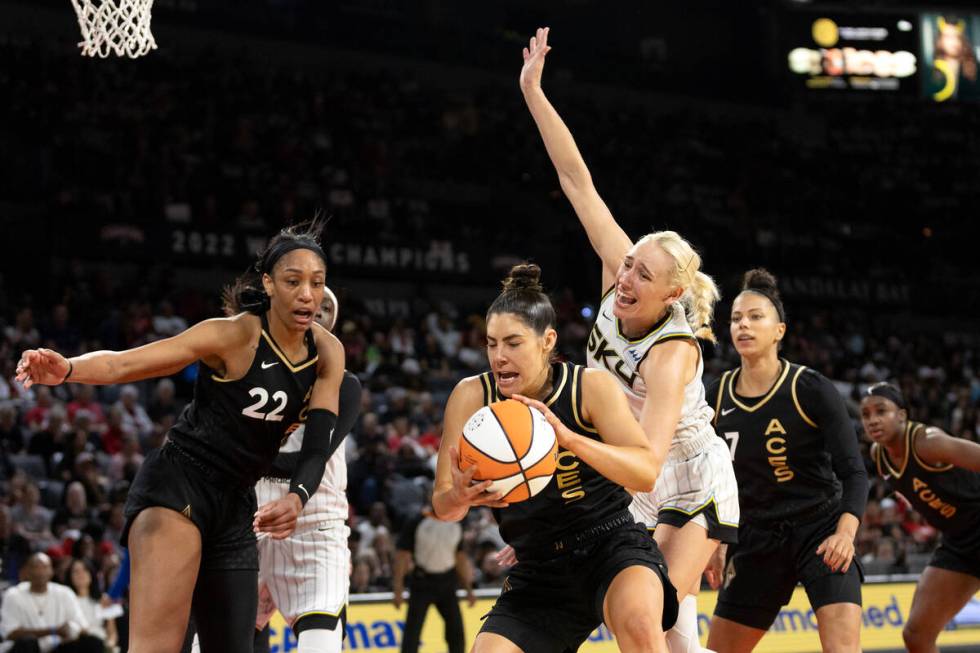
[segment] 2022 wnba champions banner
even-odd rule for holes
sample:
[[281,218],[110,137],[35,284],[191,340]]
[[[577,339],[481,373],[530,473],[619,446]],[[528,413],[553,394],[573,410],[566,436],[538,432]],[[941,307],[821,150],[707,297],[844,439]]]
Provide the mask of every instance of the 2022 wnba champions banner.
[[[863,589],[862,628],[862,650],[867,651],[903,650],[902,629],[907,620],[915,587],[914,582],[866,584]],[[356,597],[349,607],[344,650],[394,653],[400,649],[406,609],[396,610],[390,601],[359,602]],[[762,653],[806,653],[821,651],[815,616],[803,589],[798,587],[790,602],[780,613],[769,632],[756,649]],[[939,639],[939,646],[980,646],[980,595],[977,595],[954,619]],[[431,608],[422,633],[420,653],[445,653],[444,626],[436,610]],[[489,611],[495,599],[491,598],[480,598],[472,608],[461,602],[468,647],[482,624],[481,617]],[[296,639],[277,613],[271,623],[272,630],[271,653],[288,653],[296,648]],[[583,653],[614,653],[618,650],[611,632],[601,626],[580,649]],[[708,628],[718,593],[709,591],[699,594],[699,627],[702,645],[706,643]]]

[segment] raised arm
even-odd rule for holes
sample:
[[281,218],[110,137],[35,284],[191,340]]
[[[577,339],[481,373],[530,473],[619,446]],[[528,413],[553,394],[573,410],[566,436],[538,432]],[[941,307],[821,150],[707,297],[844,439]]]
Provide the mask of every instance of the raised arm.
[[247,345],[250,333],[246,325],[237,318],[217,318],[204,321],[175,336],[125,351],[96,351],[69,359],[50,349],[26,350],[17,365],[16,378],[28,388],[33,384],[58,385],[66,381],[95,385],[124,383],[173,374],[199,359],[216,358],[223,362],[227,351]]
[[616,271],[633,243],[616,221],[594,186],[590,173],[571,133],[542,90],[541,81],[545,57],[551,48],[547,43],[549,28],[539,28],[523,52],[524,62],[520,77],[520,86],[528,107],[541,135],[550,158],[558,174],[561,187],[574,209],[603,265],[603,291],[615,281]]

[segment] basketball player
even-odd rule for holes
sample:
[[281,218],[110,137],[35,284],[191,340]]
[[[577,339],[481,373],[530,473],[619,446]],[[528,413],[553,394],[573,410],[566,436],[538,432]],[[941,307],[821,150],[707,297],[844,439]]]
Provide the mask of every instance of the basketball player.
[[[234,317],[206,320],[175,336],[124,352],[99,351],[68,359],[49,349],[25,351],[17,367],[17,377],[24,385],[65,383],[116,384],[171,374],[196,361],[200,363],[194,398],[169,432],[167,444],[147,456],[128,494],[123,542],[130,548],[132,565],[130,650],[135,653],[180,651],[192,609],[204,653],[252,649],[257,600],[257,553],[254,530],[276,538],[286,538],[295,528],[300,511],[318,486],[331,448],[345,355],[340,342],[313,320],[322,299],[326,266],[315,223],[308,230],[286,229],[272,239],[256,265],[258,278],[243,277],[225,293],[228,304],[238,312]],[[306,433],[287,496],[256,509],[254,484],[266,473],[283,440],[305,420]]]
[[[348,506],[346,495],[346,464],[344,448],[341,444],[328,461],[318,490],[302,510],[293,533],[282,541],[259,533],[259,601],[255,624],[255,653],[269,652],[268,624],[277,608],[298,638],[298,653],[338,653],[342,650],[344,617],[349,585]],[[256,484],[256,498],[259,506],[278,500],[289,492],[290,469],[295,466],[296,454],[301,451],[305,426],[300,426],[287,439],[275,461],[269,475]],[[339,395],[339,414],[335,430],[341,442],[351,430],[360,410],[361,384],[353,374],[345,372]],[[328,287],[324,287],[324,298],[315,320],[331,333],[338,314],[338,299]],[[199,643],[196,636],[192,651],[199,652]]]
[[634,244],[615,220],[592,183],[591,176],[571,134],[541,88],[541,76],[548,47],[548,28],[539,29],[525,50],[520,83],[528,108],[538,127],[561,184],[602,263],[603,296],[588,343],[588,366],[611,370],[656,452],[667,457],[653,492],[636,494],[631,510],[650,529],[663,552],[681,603],[678,621],[667,637],[673,653],[701,651],[698,635],[696,599],[702,571],[720,542],[735,542],[739,520],[737,488],[730,457],[711,427],[711,409],[705,400],[702,379],[703,362],[698,337],[714,340],[710,325],[718,290],[710,277],[700,271],[701,258],[675,231],[650,233]]
[[[613,631],[621,651],[667,651],[662,628],[669,628],[676,617],[676,595],[658,547],[628,511],[630,497],[625,488],[645,492],[653,488],[659,463],[614,380],[607,372],[551,361],[557,339],[555,310],[539,283],[540,267],[528,264],[515,266],[487,314],[487,351],[493,372],[464,379],[456,386],[447,405],[432,505],[439,519],[461,521],[472,505],[493,507],[502,538],[515,549],[519,562],[512,568],[500,596],[475,640],[474,653],[560,653],[577,648],[602,621]],[[528,500],[507,506],[500,493],[488,493],[489,481],[472,483],[475,467],[460,472],[457,445],[465,422],[481,407],[511,396],[539,409],[555,429],[559,444],[558,471],[546,488]]]
[[[722,653],[751,652],[790,598],[798,581],[804,586],[817,619],[823,651],[860,652],[861,575],[854,557],[854,538],[868,497],[868,481],[851,421],[836,388],[819,373],[779,358],[778,349],[786,330],[785,312],[772,274],[758,268],[745,273],[742,292],[734,299],[731,312],[730,336],[741,358],[741,367],[725,372],[707,393],[714,406],[716,432],[728,442],[739,485],[742,519],[737,544],[728,547],[724,576],[709,634],[708,646]],[[715,588],[721,581],[722,557],[714,557],[708,576]]]
[[919,580],[903,635],[906,648],[913,653],[935,652],[937,636],[980,588],[980,444],[950,436],[939,429],[909,420],[906,401],[898,388],[884,382],[870,387],[861,403],[861,417],[864,430],[872,441],[871,458],[879,473],[891,490],[901,493],[931,526],[942,532],[942,541]]

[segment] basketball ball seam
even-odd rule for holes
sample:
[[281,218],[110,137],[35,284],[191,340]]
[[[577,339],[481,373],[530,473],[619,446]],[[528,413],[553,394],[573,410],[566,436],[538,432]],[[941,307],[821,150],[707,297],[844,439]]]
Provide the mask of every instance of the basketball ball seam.
[[[542,456],[535,460],[531,463],[527,465],[528,469],[533,467],[544,460],[547,456],[551,454],[553,448],[549,448]],[[532,413],[532,441],[533,443],[534,429],[534,417]],[[524,469],[523,459],[518,461],[519,465]],[[557,435],[556,437],[556,446],[557,444]]]
[[[531,488],[528,482],[528,478],[525,472],[523,465],[520,464],[521,459],[516,450],[508,434],[505,438],[514,455],[518,468],[530,495]],[[507,430],[496,413],[491,407],[490,412],[494,417],[500,427],[501,431],[506,435],[508,433]],[[535,430],[534,424],[533,413],[531,416],[531,427],[530,441],[533,442]],[[524,407],[530,412],[531,409],[526,406]]]
[[[507,461],[495,458],[466,437],[464,432],[461,436],[463,440],[482,455],[495,462],[504,465],[517,464],[519,467],[520,459],[516,457],[517,455],[508,438],[508,444],[515,455],[515,460]],[[500,424],[502,432],[506,433],[502,424]],[[498,418],[498,424],[500,423]]]

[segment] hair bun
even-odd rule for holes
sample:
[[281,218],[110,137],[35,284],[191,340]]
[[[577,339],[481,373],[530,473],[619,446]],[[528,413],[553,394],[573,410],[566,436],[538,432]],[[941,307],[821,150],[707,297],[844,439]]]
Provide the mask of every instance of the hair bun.
[[521,263],[513,266],[510,271],[508,277],[504,279],[502,283],[504,292],[515,291],[526,291],[543,292],[543,287],[540,282],[541,273],[541,269],[538,265],[531,263]]
[[767,270],[763,268],[755,268],[744,273],[742,284],[742,290],[760,290],[778,297],[779,293],[776,277]]

